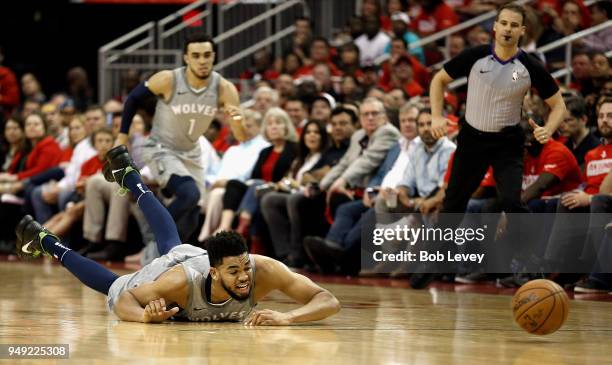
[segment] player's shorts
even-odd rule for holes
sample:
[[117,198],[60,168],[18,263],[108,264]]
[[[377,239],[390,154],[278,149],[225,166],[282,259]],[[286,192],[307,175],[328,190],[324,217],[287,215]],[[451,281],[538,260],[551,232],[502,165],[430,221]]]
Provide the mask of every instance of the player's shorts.
[[131,274],[124,275],[115,280],[109,289],[107,300],[107,308],[109,312],[113,312],[113,307],[120,296],[125,290],[133,288],[143,284],[153,282],[162,274],[173,267],[190,259],[198,260],[201,259],[201,263],[198,262],[195,266],[206,270],[209,268],[207,252],[201,248],[187,244],[182,244],[174,247],[166,254],[156,259],[138,271]]
[[197,183],[201,193],[205,192],[204,170],[202,164],[202,152],[198,143],[193,150],[187,151],[176,151],[150,138],[143,144],[142,151],[142,157],[144,162],[150,169],[155,179],[162,188],[166,187],[171,175],[184,176],[191,176]]

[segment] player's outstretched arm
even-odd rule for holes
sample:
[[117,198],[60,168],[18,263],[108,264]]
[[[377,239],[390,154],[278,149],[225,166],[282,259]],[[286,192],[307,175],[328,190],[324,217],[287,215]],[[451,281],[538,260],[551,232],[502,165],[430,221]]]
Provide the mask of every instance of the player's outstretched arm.
[[244,323],[248,325],[287,325],[322,320],[340,311],[341,305],[334,295],[316,284],[306,277],[290,271],[285,265],[278,261],[264,256],[256,256],[256,288],[261,286],[260,297],[273,290],[279,290],[302,305],[298,309],[283,313],[267,309],[253,312]]
[[230,82],[225,79],[221,79],[219,99],[219,106],[223,108],[227,119],[229,120],[229,124],[234,136],[238,141],[242,141],[246,140],[246,134],[242,124],[244,117],[240,105],[240,100],[238,92],[235,86]]
[[159,323],[164,321],[179,312],[179,307],[168,308],[169,303],[175,303],[182,307],[186,305],[188,293],[188,282],[183,268],[179,265],[173,268],[162,275],[156,281],[144,284],[135,288],[127,290],[121,294],[114,307],[114,312],[121,320],[128,321],[148,323]]
[[127,145],[128,141],[128,134],[130,126],[139,106],[145,100],[150,97],[155,96],[161,97],[165,100],[169,99],[173,87],[174,77],[172,71],[165,70],[157,73],[150,77],[149,80],[138,85],[129,93],[125,102],[122,117],[120,132],[114,146],[123,145]]

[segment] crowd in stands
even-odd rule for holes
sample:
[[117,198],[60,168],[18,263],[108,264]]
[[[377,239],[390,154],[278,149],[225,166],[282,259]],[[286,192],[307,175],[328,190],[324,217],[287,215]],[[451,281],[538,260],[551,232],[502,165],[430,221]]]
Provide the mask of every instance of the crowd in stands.
[[[435,140],[430,133],[431,119],[428,96],[429,81],[444,60],[472,46],[491,43],[490,21],[448,38],[448,44],[438,42],[410,49],[409,45],[429,35],[496,8],[496,2],[477,0],[386,0],[362,0],[360,9],[342,32],[330,40],[313,34],[312,19],[296,18],[296,31],[276,60],[266,48],[255,53],[252,67],[242,73],[240,86],[251,89],[253,98],[245,103],[246,140],[237,144],[221,112],[201,140],[207,191],[202,193],[200,225],[180,234],[191,244],[200,244],[216,232],[234,229],[246,238],[253,252],[277,257],[292,268],[358,275],[361,229],[367,216],[383,212],[433,214],[440,209],[467,91],[463,86],[445,93],[445,114],[452,122],[448,136]],[[135,202],[117,192],[117,186],[106,181],[100,173],[103,157],[118,134],[124,97],[145,76],[132,69],[122,77],[124,92],[100,106],[93,104],[93,93],[84,69],[77,67],[68,71],[66,92],[48,96],[34,74],[15,75],[3,62],[0,53],[0,106],[2,137],[0,141],[0,251],[12,252],[13,228],[24,213],[31,214],[87,257],[100,260],[148,262],[157,256],[152,235]],[[611,185],[607,182],[612,163],[612,73],[606,52],[612,49],[612,27],[573,42],[571,63],[572,83],[561,86],[568,111],[555,139],[543,146],[529,138],[531,130],[525,122],[526,143],[522,200],[534,212],[610,212]],[[540,54],[535,48],[610,19],[610,1],[599,1],[588,7],[580,0],[537,0],[529,6],[522,48],[540,59],[551,72],[565,67],[565,47]],[[151,108],[145,108],[135,118],[130,131],[130,150],[145,179],[150,176],[138,153],[150,129]],[[489,173],[469,203],[468,212],[496,212],[495,185]],[[533,92],[525,97],[524,116],[541,123],[548,118],[544,102]],[[550,260],[563,260],[554,254],[564,252],[564,239],[550,239],[546,251]],[[612,283],[592,277],[581,282],[585,290],[597,290]],[[467,272],[459,279],[469,283],[483,276]],[[159,190],[159,200],[168,205],[171,198]],[[517,285],[517,277],[504,279],[503,285]],[[600,246],[600,242],[592,242],[591,251]],[[555,221],[552,226],[563,226],[567,222]]]

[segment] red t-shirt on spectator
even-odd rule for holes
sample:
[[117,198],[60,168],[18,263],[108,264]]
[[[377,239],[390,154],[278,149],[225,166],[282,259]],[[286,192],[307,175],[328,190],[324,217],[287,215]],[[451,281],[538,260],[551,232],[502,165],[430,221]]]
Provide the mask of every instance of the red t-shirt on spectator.
[[390,17],[386,15],[381,15],[379,19],[380,19],[380,23],[381,29],[387,32],[391,32],[392,30],[392,21]]
[[[21,180],[38,174],[45,171],[50,168],[58,165],[61,157],[62,152],[60,147],[53,137],[47,136],[36,144],[28,156],[26,162],[24,170],[16,173],[18,179]],[[21,158],[22,153],[18,152],[14,157],[8,172],[14,173],[18,163]]]
[[70,162],[74,150],[73,147],[69,146],[61,152],[60,163],[66,162]]
[[20,102],[20,92],[18,83],[15,75],[9,68],[0,66],[0,108],[4,113],[7,118],[10,116],[14,109],[18,107]]
[[99,159],[97,155],[83,163],[81,167],[81,173],[80,171],[79,181],[86,177],[92,176],[102,170],[105,161]]
[[[428,85],[431,80],[431,76],[429,72],[426,67],[421,64],[414,56],[408,55],[412,64],[412,68],[414,80],[421,85]],[[385,61],[381,67],[382,71],[382,75],[380,81],[383,84],[388,84],[391,79],[391,66],[389,61]]]
[[543,193],[542,196],[552,196],[575,189],[581,184],[582,180],[581,172],[576,159],[568,148],[564,145],[554,140],[549,140],[544,146],[539,156],[534,157],[527,153],[524,160],[523,183],[523,190],[527,189],[530,185],[534,183],[542,173],[546,172],[554,175],[559,178],[560,183],[555,185]]
[[419,14],[411,25],[414,24],[413,29],[421,36],[426,36],[440,31],[455,25],[458,24],[459,19],[455,12],[443,2],[435,8],[433,14],[425,13],[424,9],[421,9]]
[[213,142],[212,145],[215,150],[220,153],[223,153],[233,145],[237,143],[234,141],[229,128],[227,125],[223,125],[217,137]]
[[276,164],[281,154],[273,150],[272,151],[269,155],[266,160],[263,164],[261,168],[261,173],[262,179],[269,182],[269,181],[273,181],[273,171]]
[[[409,83],[405,83],[401,86],[403,86],[403,90],[411,97],[418,96],[423,94],[425,90],[424,89],[421,85],[414,80]],[[379,85],[378,86],[386,92],[389,92],[395,88],[395,86],[390,83],[386,84],[379,83]]]
[[586,183],[585,192],[591,195],[598,194],[599,192],[600,186],[606,176],[612,167],[612,145],[601,145],[589,151],[585,156],[585,177]]
[[[315,67],[317,63],[313,63],[315,64],[304,66],[303,66],[297,70],[295,74],[293,75],[294,79],[297,79],[304,76],[309,76],[313,74],[314,67]],[[342,73],[334,63],[330,61],[325,62],[328,66],[330,70],[331,75],[334,76],[342,76]]]

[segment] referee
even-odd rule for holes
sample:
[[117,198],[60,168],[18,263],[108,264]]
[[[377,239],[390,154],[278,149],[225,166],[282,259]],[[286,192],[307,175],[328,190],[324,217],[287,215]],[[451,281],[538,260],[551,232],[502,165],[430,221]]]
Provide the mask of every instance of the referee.
[[527,212],[526,208],[521,202],[521,191],[523,167],[523,147],[524,133],[519,126],[524,96],[533,87],[552,109],[546,124],[542,127],[530,120],[534,135],[538,142],[545,144],[560,124],[566,109],[557,84],[539,61],[518,47],[519,42],[525,31],[525,8],[515,4],[506,4],[499,9],[493,28],[496,41],[491,45],[483,45],[468,49],[449,61],[433,78],[430,89],[432,116],[432,134],[437,138],[446,135],[447,120],[442,115],[444,89],[453,79],[468,76],[468,86],[466,112],[457,140],[458,144],[443,205],[443,213],[464,213],[469,199],[483,178],[489,166],[493,166],[493,172],[497,187],[497,194],[503,210],[507,212]]
[[[495,40],[493,44],[474,47],[466,50],[446,63],[434,77],[430,87],[430,98],[432,114],[432,134],[436,139],[445,136],[448,120],[442,116],[444,88],[453,80],[464,76],[468,77],[468,86],[466,110],[457,139],[457,146],[442,209],[443,213],[464,213],[470,198],[479,185],[489,166],[492,166],[499,200],[502,209],[507,213],[527,212],[527,208],[521,201],[521,194],[523,167],[524,133],[520,126],[524,96],[533,87],[552,109],[547,122],[543,128],[530,119],[529,123],[538,142],[545,145],[562,121],[566,108],[557,84],[539,61],[519,48],[518,44],[525,31],[525,8],[515,4],[506,4],[499,9],[493,28]],[[414,273],[410,280],[412,288],[418,289],[426,287],[437,275],[424,273]],[[462,214],[447,214],[440,217],[438,224],[442,227],[455,227],[461,222]],[[436,272],[426,266],[422,272]]]

